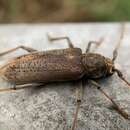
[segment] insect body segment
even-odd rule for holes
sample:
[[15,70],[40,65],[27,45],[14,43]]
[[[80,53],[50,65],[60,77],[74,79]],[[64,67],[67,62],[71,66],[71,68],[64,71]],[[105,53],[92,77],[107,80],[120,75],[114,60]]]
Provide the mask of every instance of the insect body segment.
[[84,54],[82,57],[83,66],[85,67],[85,73],[87,77],[87,78],[92,79],[96,79],[105,77],[113,74],[112,70],[114,66],[111,60],[110,59],[103,56],[99,54],[93,53],[86,53],[88,54]]
[[55,53],[53,53],[54,49],[53,51],[37,53],[36,52],[34,53],[25,55],[12,60],[9,64],[2,68],[5,70],[0,69],[3,73],[3,74],[9,81],[14,82],[17,84],[33,83],[40,82],[46,82],[59,81],[76,80],[82,77],[84,72],[84,68],[82,64],[82,54],[80,50],[80,49],[73,48],[75,49],[64,49],[59,51],[61,52],[55,50]]

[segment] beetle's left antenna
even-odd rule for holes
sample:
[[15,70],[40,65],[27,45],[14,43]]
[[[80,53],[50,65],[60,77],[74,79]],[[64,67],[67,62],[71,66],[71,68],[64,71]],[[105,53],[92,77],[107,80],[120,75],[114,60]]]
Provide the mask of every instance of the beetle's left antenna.
[[[116,46],[113,52],[113,60],[112,58],[113,64],[116,59],[118,55],[118,51],[122,41],[124,37],[125,29],[125,23],[122,23],[121,29],[121,33],[119,39],[119,41],[118,41]],[[114,70],[117,74],[121,80],[123,80],[130,88],[130,84],[123,75],[123,73],[119,70],[115,68],[114,69]]]

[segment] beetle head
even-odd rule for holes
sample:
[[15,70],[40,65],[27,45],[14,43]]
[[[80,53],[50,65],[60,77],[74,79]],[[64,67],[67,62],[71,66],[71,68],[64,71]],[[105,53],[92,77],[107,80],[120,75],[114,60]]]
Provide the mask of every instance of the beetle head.
[[107,76],[114,74],[115,70],[115,66],[112,60],[108,58],[105,58],[105,62],[107,67],[106,66],[107,70],[107,74],[106,72]]

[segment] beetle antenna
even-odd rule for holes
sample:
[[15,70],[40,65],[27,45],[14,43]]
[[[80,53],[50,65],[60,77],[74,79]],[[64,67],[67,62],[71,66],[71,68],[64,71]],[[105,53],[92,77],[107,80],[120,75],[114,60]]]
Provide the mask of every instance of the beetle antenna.
[[125,29],[125,23],[122,23],[121,29],[121,33],[119,39],[115,48],[113,52],[113,56],[112,61],[114,62],[116,59],[118,55],[118,51],[122,41],[124,37]]
[[114,107],[125,119],[129,119],[129,117],[128,113],[123,110],[122,109],[109,95],[102,89],[102,86],[95,81],[93,80],[89,80],[89,82],[93,84],[95,86],[96,86],[99,91],[110,101],[111,101],[114,106]]
[[123,75],[123,74],[120,70],[116,69],[113,70],[117,73],[117,74],[121,80],[123,80],[130,88],[130,84]]

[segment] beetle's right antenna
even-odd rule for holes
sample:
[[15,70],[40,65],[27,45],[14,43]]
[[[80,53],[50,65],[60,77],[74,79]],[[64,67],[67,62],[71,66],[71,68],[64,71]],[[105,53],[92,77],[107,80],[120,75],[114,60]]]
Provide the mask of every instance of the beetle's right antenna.
[[[121,33],[119,39],[119,41],[118,41],[116,46],[113,52],[113,60],[112,58],[113,64],[116,59],[118,55],[118,51],[122,41],[124,37],[125,29],[125,23],[122,23],[121,29]],[[130,84],[126,79],[121,71],[115,68],[114,69],[114,70],[117,74],[121,80],[123,80],[130,88]]]
[[113,64],[116,59],[118,55],[118,51],[122,41],[124,37],[125,29],[125,23],[122,23],[121,29],[121,33],[119,39],[115,48],[113,52],[113,59],[112,57]]
[[114,107],[125,119],[129,119],[129,114],[123,110],[122,111],[122,107],[121,109],[120,106],[107,94],[102,88],[102,86],[95,81],[93,80],[89,80],[89,82],[93,84],[95,87],[96,85],[96,88],[108,99],[111,103],[112,101],[112,103]]
[[6,88],[0,89],[0,92],[7,92],[19,90],[27,88],[26,86],[21,86],[23,87],[15,88]]

